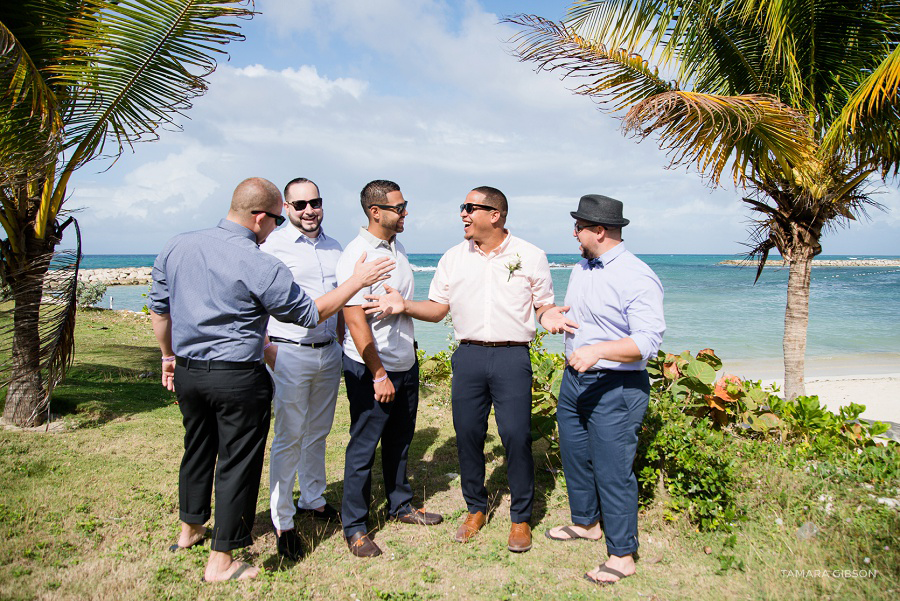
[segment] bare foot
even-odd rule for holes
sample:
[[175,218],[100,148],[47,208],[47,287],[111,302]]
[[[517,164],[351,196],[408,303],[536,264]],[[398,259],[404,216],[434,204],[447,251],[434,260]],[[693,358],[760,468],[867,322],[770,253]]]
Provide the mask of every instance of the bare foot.
[[[609,558],[604,564],[585,574],[588,579],[600,584],[611,584],[617,582],[623,578],[633,575],[636,571],[633,556],[629,554],[621,557],[612,555]],[[617,573],[610,573],[614,570]]]
[[182,523],[181,530],[177,543],[178,546],[182,548],[188,548],[202,541],[206,533],[206,527],[201,524],[192,524]]
[[204,581],[209,582],[216,582],[228,580],[247,580],[252,579],[258,576],[260,572],[259,568],[254,567],[241,561],[232,561],[226,569],[219,571],[212,570],[210,565],[207,566],[204,576]]
[[574,524],[566,526],[559,526],[549,529],[547,533],[547,537],[553,540],[565,541],[579,539],[599,540],[603,537],[603,532],[599,522],[596,522],[589,526]]

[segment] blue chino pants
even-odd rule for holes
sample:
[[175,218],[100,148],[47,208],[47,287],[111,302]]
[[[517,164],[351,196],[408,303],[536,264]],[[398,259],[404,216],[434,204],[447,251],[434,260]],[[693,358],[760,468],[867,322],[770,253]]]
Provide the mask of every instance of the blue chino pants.
[[490,410],[493,405],[499,436],[506,452],[507,474],[511,497],[510,516],[512,523],[527,522],[531,519],[534,495],[534,469],[531,432],[531,392],[532,372],[528,349],[524,346],[504,347],[485,347],[462,343],[452,355],[452,412],[457,441],[462,491],[469,513],[488,511],[488,495],[485,485],[485,458],[484,451]]
[[367,522],[371,497],[372,470],[377,446],[381,443],[383,476],[390,516],[397,516],[411,512],[412,488],[407,476],[408,453],[415,429],[418,400],[419,369],[417,363],[407,371],[387,373],[396,391],[393,402],[381,403],[375,400],[373,376],[364,364],[355,361],[344,355],[343,360],[344,373],[351,420],[350,437],[345,456],[344,482],[341,515],[344,533],[347,538],[358,532],[368,533]]
[[638,548],[638,486],[633,467],[638,441],[638,433],[649,402],[649,378],[646,371],[604,371],[580,373],[568,366],[562,381],[557,411],[562,459],[573,523],[586,526],[602,519],[609,553],[618,556],[634,553]]

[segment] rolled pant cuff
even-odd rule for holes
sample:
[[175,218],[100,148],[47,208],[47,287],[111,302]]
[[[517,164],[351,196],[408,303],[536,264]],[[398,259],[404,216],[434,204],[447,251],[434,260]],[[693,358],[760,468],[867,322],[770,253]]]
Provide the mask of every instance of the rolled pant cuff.
[[480,506],[476,507],[470,506],[467,507],[467,511],[471,514],[474,514],[478,512],[482,512],[485,515],[489,514],[488,513],[488,509],[486,505],[484,506]]
[[249,546],[253,544],[253,540],[251,535],[248,535],[239,539],[227,540],[213,538],[210,546],[211,550],[221,552],[228,552],[232,550]]
[[589,526],[600,521],[601,515],[600,511],[594,515],[586,517],[581,516],[571,515],[572,523],[576,525],[585,526]]
[[608,544],[607,545],[607,550],[609,554],[621,557],[627,555],[636,553],[638,549],[639,545],[637,544],[630,545],[626,547],[614,547]]
[[531,519],[531,513],[524,514],[516,514],[511,512],[510,515],[511,522],[516,523],[520,523],[524,522],[529,523]]
[[208,522],[211,517],[211,511],[200,514],[191,514],[180,510],[179,514],[179,518],[183,523],[199,525]]
[[345,538],[349,538],[358,533],[366,535],[368,531],[365,526],[349,526],[351,527],[344,528],[343,531]]
[[294,519],[287,519],[283,520],[279,518],[273,525],[276,529],[282,531],[291,530],[295,528]]
[[326,504],[324,497],[319,497],[318,499],[309,504],[297,502],[297,509],[308,510],[314,510],[325,506]]

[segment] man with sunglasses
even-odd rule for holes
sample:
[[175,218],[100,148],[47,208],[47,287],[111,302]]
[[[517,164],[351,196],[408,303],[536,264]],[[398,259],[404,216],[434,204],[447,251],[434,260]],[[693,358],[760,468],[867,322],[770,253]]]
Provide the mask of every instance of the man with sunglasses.
[[335,314],[361,288],[385,279],[394,264],[388,258],[366,263],[362,257],[344,284],[314,300],[295,284],[289,268],[279,260],[258,248],[281,222],[281,193],[269,180],[252,177],[237,185],[227,216],[217,227],[179,235],[169,241],[154,263],[150,296],[151,322],[162,353],[162,385],[176,393],[185,426],[184,453],[179,474],[180,536],[172,551],[195,546],[207,538],[205,524],[211,516],[211,493],[215,479],[216,509],[210,555],[204,574],[204,581],[255,578],[260,570],[232,558],[233,550],[250,545],[270,417],[272,381],[262,363],[264,334],[268,316],[311,328]]
[[536,332],[535,317],[551,332],[570,331],[576,325],[564,317],[563,308],[555,307],[550,268],[544,251],[512,235],[505,226],[508,209],[507,197],[497,188],[482,186],[470,191],[460,209],[465,241],[447,251],[439,262],[429,293],[429,300],[416,302],[400,297],[385,284],[388,294],[366,305],[367,312],[388,316],[399,313],[435,323],[450,313],[459,345],[452,358],[452,406],[460,468],[462,491],[469,513],[456,532],[455,541],[466,542],[484,526],[488,510],[488,493],[486,489],[484,447],[489,413],[493,405],[500,438],[506,451],[508,480],[511,493],[509,551],[524,552],[532,547],[530,524],[534,494],[534,468],[531,450],[531,400],[532,372],[528,347]]
[[605,530],[608,560],[584,576],[597,584],[610,584],[635,573],[634,553],[638,550],[638,487],[633,467],[641,424],[649,401],[648,359],[656,355],[665,330],[662,284],[652,269],[625,248],[621,229],[630,223],[622,216],[623,202],[601,195],[592,194],[581,197],[577,211],[570,213],[575,220],[574,235],[585,259],[573,267],[565,299],[571,316],[581,327],[565,334],[565,350],[568,364],[562,380],[557,411],[562,458],[573,524],[549,529],[545,535],[552,540],[601,539]]
[[[343,336],[343,323],[339,312],[311,329],[269,318],[266,358],[275,386],[273,405],[275,419],[270,458],[270,511],[277,538],[277,550],[280,555],[294,561],[299,560],[303,552],[301,542],[294,528],[294,517],[297,511],[317,519],[327,521],[337,519],[339,514],[324,498],[326,483],[325,457],[327,437],[332,426],[341,373],[341,350],[338,342]],[[337,287],[335,269],[342,252],[342,246],[322,230],[323,203],[317,184],[301,176],[290,181],[284,188],[284,206],[288,221],[287,225],[271,234],[260,248],[288,265],[295,282],[312,298],[318,297]],[[299,483],[300,497],[295,507],[293,500],[294,477]]]
[[350,276],[352,266],[361,255],[391,258],[398,265],[386,282],[376,284],[349,300],[343,312],[349,336],[345,337],[343,366],[351,419],[350,438],[346,451],[341,517],[345,537],[351,552],[358,557],[375,557],[382,552],[368,534],[368,517],[372,476],[371,471],[377,446],[381,442],[382,468],[390,518],[403,523],[421,525],[437,525],[443,520],[440,515],[414,508],[412,489],[407,476],[407,458],[416,423],[419,380],[412,319],[406,315],[394,315],[378,321],[367,317],[362,307],[364,294],[383,293],[383,285],[388,283],[404,298],[412,298],[414,287],[413,273],[404,248],[396,236],[404,230],[407,203],[398,185],[388,180],[373,180],[361,190],[361,204],[369,222],[348,245],[337,266],[338,281],[342,282]]

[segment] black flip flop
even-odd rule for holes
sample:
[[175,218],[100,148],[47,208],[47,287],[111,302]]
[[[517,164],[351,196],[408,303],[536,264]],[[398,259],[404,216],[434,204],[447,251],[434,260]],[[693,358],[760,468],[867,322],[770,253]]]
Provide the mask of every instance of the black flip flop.
[[200,539],[194,543],[186,547],[182,547],[176,543],[171,545],[168,549],[170,552],[174,553],[180,550],[184,550],[192,548],[199,545],[203,545],[206,541],[208,537],[205,533],[204,536]]
[[[248,563],[241,562],[241,564],[228,578],[222,581],[233,580],[239,580],[241,575],[248,569],[251,567]],[[200,578],[202,582],[209,582],[204,577]]]

